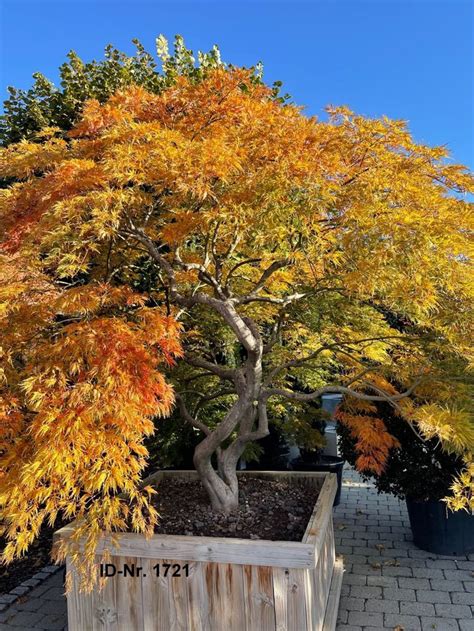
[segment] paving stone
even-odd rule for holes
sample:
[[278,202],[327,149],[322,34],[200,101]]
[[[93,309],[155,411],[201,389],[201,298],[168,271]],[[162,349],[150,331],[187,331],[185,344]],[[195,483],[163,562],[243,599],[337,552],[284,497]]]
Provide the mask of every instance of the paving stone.
[[435,559],[435,555],[426,551],[415,548],[411,550],[410,549],[409,556],[416,558],[430,559],[433,560]]
[[395,588],[384,588],[384,598],[392,600],[405,601],[416,601],[415,590],[411,589]]
[[456,570],[456,563],[454,560],[442,559],[427,559],[426,562],[427,567],[436,569],[451,570]]
[[462,618],[467,619],[472,618],[472,613],[470,607],[465,605],[445,604],[435,604],[436,613],[438,616],[445,617]]
[[41,621],[42,628],[48,631],[62,630],[64,627],[64,619],[62,616],[52,615],[46,615]]
[[375,627],[379,629],[383,628],[383,613],[356,612],[350,612],[349,614],[348,621],[350,625],[359,625],[365,627],[370,626]]
[[32,590],[29,597],[31,598],[32,596],[36,598],[42,596],[45,592],[49,590],[51,586],[48,581],[51,579],[49,579]]
[[365,602],[365,611],[369,612],[390,613],[400,613],[399,602],[395,600],[379,599],[370,599]]
[[347,623],[348,615],[348,611],[339,608],[337,619],[337,624],[339,628],[339,625]]
[[13,627],[20,626],[28,627],[31,629],[40,623],[44,617],[42,614],[35,612],[22,611],[22,612],[15,613],[12,617],[8,619],[8,624]]
[[340,599],[340,607],[342,610],[355,611],[360,611],[358,612],[364,611],[365,600],[362,598],[344,597]]
[[464,569],[457,570],[444,570],[444,575],[447,580],[454,580],[472,582],[474,583],[474,577],[471,571]]
[[397,577],[384,576],[367,576],[367,586],[393,587],[398,587]]
[[42,581],[50,576],[50,574],[46,572],[41,571],[35,574],[34,574],[32,578],[36,580]]
[[39,585],[41,581],[38,579],[32,578],[23,582],[22,585],[28,586],[31,587],[35,587]]
[[402,601],[400,604],[400,612],[403,614],[421,616],[432,616],[436,615],[435,608],[433,604],[424,602],[413,602]]
[[373,586],[351,586],[351,597],[364,598],[382,598],[382,588]]
[[451,597],[453,604],[462,604],[474,606],[474,594],[470,592],[451,592]]
[[404,631],[417,631],[421,630],[421,624],[420,619],[416,616],[405,615],[399,614],[385,614],[385,627],[392,629],[396,628],[401,626]]
[[403,564],[407,567],[414,568],[426,568],[426,566],[427,560],[423,559],[412,558],[408,558],[403,560]]
[[44,601],[39,598],[34,597],[29,597],[25,602],[17,603],[17,609],[23,611],[37,611],[43,603]]
[[59,587],[63,587],[64,585],[64,572],[57,572],[48,580],[50,580],[50,584]]
[[[374,550],[370,549],[370,551],[366,545],[365,546],[355,545],[352,551],[352,555],[359,555],[366,556],[370,554],[374,554]],[[360,542],[360,541],[356,543],[364,543],[366,544],[368,542]]]
[[366,585],[369,578],[374,578],[372,577],[368,577],[361,575],[353,574],[349,574],[345,571],[343,578],[343,584],[345,583],[349,585],[357,585],[364,586]]
[[439,603],[450,603],[451,601],[449,593],[440,591],[428,590],[417,590],[416,595],[416,599],[418,602]]
[[444,579],[444,575],[443,571],[439,569],[428,568],[422,567],[424,568],[413,568],[413,576],[417,578],[440,579]]
[[453,619],[441,619],[437,617],[421,617],[422,631],[459,631],[459,626],[457,620]]
[[20,585],[21,586],[16,587],[10,591],[10,594],[14,594],[18,596],[22,596],[26,594],[31,590],[28,586],[24,586]]
[[457,591],[459,592],[464,591],[463,585],[462,581],[433,579],[431,581],[431,586],[433,590],[445,591],[449,592],[453,591]]
[[368,564],[368,562],[367,557],[362,555],[350,554],[351,555],[347,555],[347,557],[348,561],[354,564],[360,565],[364,565]]
[[7,593],[7,594],[0,595],[0,604],[3,604],[8,605],[15,601],[18,597],[17,595]]
[[416,578],[404,577],[399,579],[399,587],[404,588],[417,589],[428,590],[431,588],[430,581],[426,578]]
[[67,610],[66,605],[66,599],[64,598],[59,601],[55,600],[45,600],[42,604],[38,611],[44,614],[65,615]]
[[458,563],[457,564],[459,569],[462,569],[470,571],[474,571],[474,561],[458,561]]
[[395,544],[387,544],[384,549],[380,551],[381,556],[384,557],[396,558],[403,562],[405,561],[405,557],[408,557],[408,551],[403,549],[398,548],[394,549],[394,545],[396,546],[396,542]]
[[407,567],[388,566],[384,566],[382,571],[384,575],[398,577],[412,577],[413,573],[411,568]]
[[474,592],[474,582],[464,581],[466,582],[463,582],[464,589],[469,592]]
[[45,599],[50,600],[62,600],[64,597],[64,593],[65,591],[63,587],[51,587],[41,596]]
[[474,620],[459,620],[459,623],[461,631],[474,631]]

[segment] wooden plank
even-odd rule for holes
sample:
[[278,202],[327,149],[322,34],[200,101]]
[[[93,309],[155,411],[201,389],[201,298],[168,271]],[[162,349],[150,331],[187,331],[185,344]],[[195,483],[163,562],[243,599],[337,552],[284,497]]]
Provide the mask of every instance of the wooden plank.
[[[125,577],[116,575],[114,578],[117,615],[118,620],[117,627],[119,631],[143,631],[144,627],[144,611],[142,597],[142,576]],[[122,569],[125,563],[137,567],[139,559],[135,557],[117,557],[113,556],[111,562],[116,565],[117,569]]]
[[315,592],[315,584],[313,579],[316,571],[316,568],[309,570],[303,570],[306,608],[306,629],[313,631],[320,631],[320,629],[317,625],[318,621],[318,613],[316,601],[317,599],[317,592]]
[[205,631],[210,628],[209,594],[208,594],[205,582],[204,569],[206,564],[198,562],[190,562],[190,573],[187,581],[188,603],[188,621],[189,631]]
[[306,587],[308,579],[309,570],[289,568],[285,569],[273,568],[272,572],[273,578],[275,625],[275,631],[317,631],[307,623],[311,619],[312,613],[307,611],[307,592]]
[[[188,580],[181,571],[180,576],[175,576],[172,570],[168,576],[169,612],[170,610],[169,631],[188,631],[188,593],[186,581]],[[175,564],[174,561],[168,561],[168,563]]]
[[317,560],[324,541],[327,528],[328,528],[329,520],[332,516],[333,504],[334,498],[337,492],[337,478],[336,474],[326,474],[326,479],[324,483],[302,540],[303,543],[314,545],[315,561],[317,565]]
[[326,530],[326,535],[318,558],[318,562],[315,569],[310,571],[311,575],[312,601],[312,628],[315,631],[321,631],[325,614],[327,599],[330,587],[334,558],[334,541],[332,527],[332,518]]
[[[111,577],[106,579],[104,584],[101,589],[96,591],[95,598],[95,605],[93,615],[93,631],[119,631],[117,607],[116,582],[116,577]],[[95,557],[98,565],[104,560],[99,557]],[[115,562],[112,558],[110,562]]]
[[342,587],[344,568],[342,557],[337,557],[334,564],[334,567],[326,609],[326,613],[322,629],[322,631],[335,631],[337,623],[340,596]]
[[[142,535],[135,533],[124,533],[116,536],[117,546],[110,536],[102,536],[98,542],[96,550],[99,555],[107,551],[113,556],[122,557],[132,557],[154,559],[166,558],[178,561],[193,561],[225,563],[233,563],[241,565],[249,564],[263,566],[303,568],[310,568],[315,566],[315,553],[313,544],[287,541],[275,541],[177,535],[154,535],[147,539]],[[68,531],[63,529],[62,537],[70,536],[74,530],[70,526]]]
[[158,563],[170,563],[172,561],[152,559],[140,559],[140,563],[143,568],[143,574],[141,579],[142,585],[143,621],[143,625],[144,631],[169,631],[170,610],[169,591],[169,579],[163,576],[157,577],[153,568]]
[[272,568],[260,566],[247,565],[243,567],[243,582],[245,598],[245,624],[242,628],[250,630],[274,631],[276,626],[275,620],[274,595]]
[[205,631],[229,631],[245,629],[244,595],[242,567],[228,564],[207,563],[204,567],[204,572],[206,589],[209,596],[209,626]]
[[[310,480],[319,480],[319,485],[323,483],[325,478],[328,474],[324,472],[290,471],[244,471],[237,471],[238,478],[243,478],[247,477],[273,479],[278,480],[287,480],[291,482],[306,482]],[[196,470],[159,470],[149,476],[142,481],[144,485],[152,484],[162,479],[176,477],[181,479],[198,480],[199,478]]]
[[289,588],[288,584],[289,578],[289,570],[281,568],[272,568],[274,597],[275,613],[275,631],[290,631],[288,624],[288,592]]
[[287,597],[287,623],[289,631],[314,631],[307,628],[307,622],[305,580],[305,571],[301,569],[288,568],[288,574]]
[[68,625],[69,631],[93,631],[93,623],[95,599],[95,594],[80,592],[80,578],[69,557],[66,560],[66,570],[69,575],[71,583],[71,588],[67,595]]

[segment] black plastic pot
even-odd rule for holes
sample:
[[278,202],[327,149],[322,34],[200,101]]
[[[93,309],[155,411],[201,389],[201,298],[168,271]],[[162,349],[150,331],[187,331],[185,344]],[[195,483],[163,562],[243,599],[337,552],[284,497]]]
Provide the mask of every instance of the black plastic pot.
[[311,460],[299,458],[292,460],[291,465],[292,469],[296,471],[304,471],[325,472],[336,473],[337,476],[338,488],[334,501],[333,506],[337,506],[340,502],[342,483],[342,473],[345,460],[336,456],[332,456],[320,455],[317,460]]
[[465,555],[474,552],[474,515],[463,510],[452,512],[448,510],[444,502],[432,500],[424,501],[417,501],[407,498],[406,501],[414,542],[417,547],[435,554],[448,555]]

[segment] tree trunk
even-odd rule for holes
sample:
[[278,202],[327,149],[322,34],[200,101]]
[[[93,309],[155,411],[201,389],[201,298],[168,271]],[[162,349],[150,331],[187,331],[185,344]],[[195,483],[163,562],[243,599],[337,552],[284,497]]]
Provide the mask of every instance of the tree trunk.
[[[213,509],[226,513],[230,513],[238,508],[239,497],[238,493],[237,462],[246,444],[236,439],[223,451],[221,445],[235,429],[239,430],[255,420],[255,411],[248,397],[244,396],[236,402],[227,415],[226,420],[200,443],[196,446],[193,459],[194,464],[203,485],[209,496]],[[212,465],[212,458],[215,453],[217,457],[217,472]]]
[[211,505],[214,510],[228,514],[237,509],[239,501],[236,469],[232,470],[227,467],[221,472],[225,479],[215,471],[211,463],[210,457],[201,455],[198,450],[199,444],[196,448],[194,456],[194,463],[200,479],[210,499]]

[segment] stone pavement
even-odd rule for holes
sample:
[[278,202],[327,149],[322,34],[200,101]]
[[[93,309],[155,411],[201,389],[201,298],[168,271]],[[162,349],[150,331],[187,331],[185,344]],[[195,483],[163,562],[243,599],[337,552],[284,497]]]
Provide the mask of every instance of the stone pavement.
[[[355,472],[346,469],[340,507],[335,508],[335,530],[337,551],[344,556],[345,568],[337,631],[474,631],[474,557],[441,557],[419,550],[411,543],[411,534],[405,504],[388,495],[378,495],[372,484],[363,482]],[[66,630],[66,604],[63,592],[63,574],[62,570],[48,579],[0,614],[0,631]]]
[[345,469],[341,502],[334,512],[336,550],[344,556],[345,570],[342,589],[337,631],[380,631],[388,629],[402,631],[474,631],[474,554],[467,557],[450,557],[435,555],[418,549],[413,544],[405,503],[387,494],[378,494],[372,484],[363,482],[356,472]]
[[0,631],[13,631],[60,630],[66,629],[67,625],[66,600],[64,596],[64,571],[59,571],[35,588],[25,596],[21,598],[0,614]]

